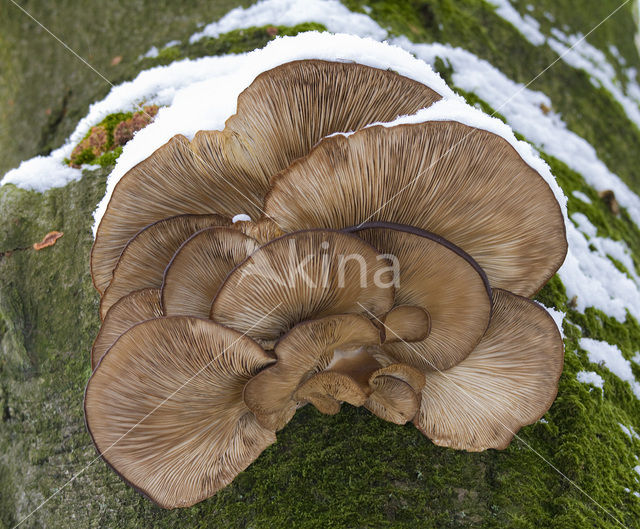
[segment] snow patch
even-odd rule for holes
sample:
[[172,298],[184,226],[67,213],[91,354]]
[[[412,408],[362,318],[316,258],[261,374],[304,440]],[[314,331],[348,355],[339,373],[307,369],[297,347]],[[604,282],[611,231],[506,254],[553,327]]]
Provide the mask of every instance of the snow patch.
[[640,440],[640,435],[636,432],[632,426],[627,427],[621,423],[618,423],[620,427],[623,431],[631,440],[636,439]]
[[22,162],[18,167],[7,172],[0,182],[0,185],[9,184],[13,184],[20,188],[43,192],[54,187],[61,187],[72,181],[76,181],[80,179],[83,172],[79,169],[72,168],[63,163],[63,159],[68,156],[67,149],[61,148],[54,151],[48,156],[38,156]]
[[604,385],[604,380],[601,376],[596,373],[592,371],[581,371],[577,373],[576,377],[579,382],[589,384],[598,388],[603,389]]
[[536,46],[543,45],[546,39],[545,35],[541,33],[539,22],[529,15],[521,16],[519,12],[514,8],[508,0],[488,0],[488,2],[496,7],[496,13],[516,27],[525,38],[531,43]]
[[573,196],[578,199],[585,203],[590,204],[592,203],[591,199],[584,193],[580,191],[576,190],[572,192],[572,196]]
[[640,399],[640,384],[634,378],[630,362],[624,358],[620,350],[617,346],[601,341],[588,338],[581,338],[579,341],[579,347],[586,351],[590,362],[601,365],[605,367],[620,379],[629,383],[636,398]]
[[[616,100],[620,103],[628,117],[632,121],[640,128],[640,100],[630,96],[625,93],[617,78],[616,72],[604,53],[587,42],[582,34],[567,35],[556,28],[551,30],[553,36],[548,39],[549,46],[562,57],[563,61],[573,67],[585,70],[593,80],[597,81],[596,86],[600,85],[610,92]],[[626,83],[632,87],[629,93],[636,94],[638,87],[633,78],[628,78]]]
[[232,223],[234,224],[238,222],[244,221],[249,222],[252,220],[250,216],[246,214],[237,214],[239,215],[235,215],[232,219]]
[[330,31],[334,33],[349,33],[378,40],[384,40],[387,36],[387,31],[382,28],[367,15],[352,12],[336,0],[265,0],[257,3],[248,8],[237,7],[229,12],[218,21],[208,25],[201,31],[191,36],[188,42],[193,43],[207,37],[217,37],[230,31],[251,26],[262,26],[273,24],[292,26],[311,21],[323,24]]

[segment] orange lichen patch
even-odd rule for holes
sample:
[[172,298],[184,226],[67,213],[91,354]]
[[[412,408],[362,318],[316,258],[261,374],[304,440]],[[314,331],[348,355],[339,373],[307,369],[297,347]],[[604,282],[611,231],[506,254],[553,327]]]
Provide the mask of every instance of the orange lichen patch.
[[33,244],[33,249],[37,251],[50,246],[54,245],[59,238],[63,236],[63,232],[53,231],[46,234],[42,240]]
[[113,146],[122,146],[132,139],[134,134],[148,125],[154,118],[158,111],[158,106],[155,105],[144,106],[142,111],[136,112],[131,118],[121,122],[117,125],[114,131]]

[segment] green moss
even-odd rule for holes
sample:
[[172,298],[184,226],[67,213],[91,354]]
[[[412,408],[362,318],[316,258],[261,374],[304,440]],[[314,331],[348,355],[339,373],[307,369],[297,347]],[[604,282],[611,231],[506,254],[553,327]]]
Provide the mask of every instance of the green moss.
[[109,167],[115,165],[117,159],[122,153],[122,146],[117,146],[116,148],[107,152],[103,154],[95,160],[95,163],[103,167]]
[[146,57],[141,60],[141,68],[148,68],[154,66],[165,65],[179,59],[188,58],[192,59],[207,56],[212,56],[233,53],[241,53],[265,46],[270,41],[279,36],[293,36],[306,31],[326,31],[326,27],[321,24],[310,22],[291,26],[273,26],[251,27],[232,31],[216,37],[205,37],[194,43],[186,42],[160,50],[157,57],[151,58]]

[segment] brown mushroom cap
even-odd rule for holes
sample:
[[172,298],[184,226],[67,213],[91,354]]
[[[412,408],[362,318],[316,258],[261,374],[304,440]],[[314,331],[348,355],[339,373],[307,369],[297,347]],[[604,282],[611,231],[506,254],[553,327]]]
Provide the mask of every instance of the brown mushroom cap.
[[468,355],[481,339],[489,323],[491,312],[491,293],[486,277],[476,262],[465,252],[439,237],[412,227],[385,223],[369,223],[351,229],[383,254],[394,256],[399,264],[399,273],[395,301],[396,305],[409,305],[425,309],[429,313],[430,331],[425,339],[408,344],[400,333],[408,333],[408,329],[401,329],[399,334],[393,326],[398,326],[392,311],[386,318],[391,318],[391,327],[385,329],[386,339],[383,350],[399,362],[408,364],[425,371],[446,369],[458,363]]
[[420,406],[421,396],[421,391],[425,383],[425,377],[423,373],[405,364],[392,364],[377,370],[371,376],[369,382],[372,392],[364,405],[368,410],[384,420],[398,424],[404,424],[414,418]]
[[222,175],[215,175],[200,167],[201,161],[196,158],[187,139],[183,136],[177,135],[147,158],[127,172],[117,184],[98,228],[91,255],[91,268],[94,285],[99,292],[103,292],[111,280],[112,274],[125,245],[144,227],[169,217],[186,214],[219,214],[231,217],[239,212],[246,212],[251,215],[260,215],[260,209],[254,205],[237,190],[238,185]]
[[377,315],[385,314],[394,303],[393,274],[388,262],[381,258],[373,247],[354,235],[328,230],[310,230],[289,234],[274,240],[261,247],[231,272],[215,297],[211,309],[211,319],[260,340],[276,339],[296,324],[305,320],[335,314],[368,312]]
[[206,320],[183,317],[150,319],[133,327],[119,338],[102,359],[89,381],[85,396],[85,413],[88,429],[100,454],[125,480],[161,506],[167,508],[190,506],[210,496],[229,483],[275,440],[274,432],[261,427],[244,404],[242,393],[245,383],[273,361],[256,343],[236,332]]
[[341,135],[325,138],[307,156],[296,161],[279,175],[265,201],[265,213],[285,231],[318,227],[343,228],[369,221],[386,221],[413,226],[440,235],[469,253],[486,272],[491,285],[528,296],[540,289],[563,263],[567,249],[564,222],[560,207],[551,189],[541,176],[524,161],[510,144],[500,136],[453,121],[434,121],[390,127],[375,126],[366,128],[346,137]]
[[94,342],[91,353],[91,365],[93,370],[106,352],[121,335],[135,324],[149,319],[161,317],[163,312],[160,300],[160,289],[143,289],[126,295],[113,305],[106,315],[99,332]]
[[412,114],[440,100],[441,96],[427,86],[388,70],[383,70],[351,62],[335,62],[320,60],[300,60],[287,63],[260,74],[238,98],[237,113],[226,121],[223,135],[213,131],[198,131],[192,145],[195,152],[205,159],[212,161],[213,170],[223,171],[234,179],[246,179],[246,174],[260,180],[262,197],[269,190],[271,177],[284,169],[295,159],[307,154],[321,138],[333,133],[357,130],[371,123],[392,120],[401,115]]
[[[306,401],[311,402],[321,413],[332,414],[336,414],[341,402],[346,402],[354,406],[362,406],[366,401],[370,392],[368,387],[364,387],[359,384],[351,377],[339,372],[326,371],[317,373],[299,386],[293,397],[297,401]],[[337,409],[334,403],[338,405]]]
[[216,213],[231,216],[243,212],[256,219],[260,216],[264,196],[268,189],[270,177],[285,168],[296,158],[304,155],[323,137],[334,132],[356,130],[369,123],[391,120],[401,115],[412,114],[440,99],[438,94],[424,85],[394,73],[353,63],[307,60],[288,63],[263,73],[239,96],[236,115],[228,119],[224,131],[199,132],[191,143],[184,136],[178,135],[128,172],[117,184],[97,232],[91,259],[93,283],[101,293],[106,288],[120,252],[128,240],[146,225],[175,214]]
[[230,271],[258,248],[257,242],[234,228],[211,227],[197,232],[181,245],[166,268],[162,285],[162,305],[166,315],[189,315],[208,318],[211,308],[212,300]]
[[407,383],[391,376],[382,375],[373,380],[371,384],[373,391],[364,404],[366,408],[380,418],[389,422],[402,425],[412,420],[418,411],[420,406],[420,393],[416,393]]
[[556,395],[563,364],[563,342],[555,323],[548,313],[533,301],[496,288],[493,292],[494,306],[491,324],[483,339],[474,351],[458,365],[445,371],[427,373],[420,411],[414,420],[415,425],[437,445],[479,452],[488,448],[504,449],[522,426],[535,422],[549,409]]
[[409,342],[421,341],[427,338],[431,329],[431,319],[427,310],[423,308],[409,305],[396,305],[383,319],[383,326],[385,330],[385,343],[388,342],[404,341]]
[[[300,385],[316,373],[323,371],[332,363],[336,351],[350,350],[380,343],[380,331],[370,320],[351,313],[302,322],[294,327],[277,342],[275,349],[277,362],[257,375],[248,382],[244,390],[244,398],[247,405],[262,425],[277,430],[281,429],[292,417],[298,404],[294,398],[294,394]],[[333,405],[329,403],[327,413],[331,411]]]
[[161,288],[163,276],[166,267],[181,244],[194,233],[201,229],[214,225],[221,226],[230,224],[230,219],[216,215],[181,215],[161,220],[146,227],[128,242],[122,253],[114,270],[112,280],[104,292],[100,305],[100,315],[103,320],[112,305],[124,296],[131,292],[145,288]]

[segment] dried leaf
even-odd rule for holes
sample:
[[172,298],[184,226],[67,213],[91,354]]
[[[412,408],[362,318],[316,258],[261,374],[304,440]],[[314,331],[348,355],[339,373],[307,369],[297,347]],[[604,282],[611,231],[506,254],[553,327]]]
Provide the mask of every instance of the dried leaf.
[[45,235],[41,242],[34,243],[33,248],[37,251],[50,246],[54,245],[59,238],[63,236],[63,232],[53,231]]

